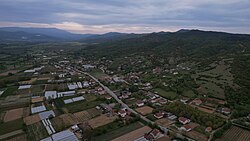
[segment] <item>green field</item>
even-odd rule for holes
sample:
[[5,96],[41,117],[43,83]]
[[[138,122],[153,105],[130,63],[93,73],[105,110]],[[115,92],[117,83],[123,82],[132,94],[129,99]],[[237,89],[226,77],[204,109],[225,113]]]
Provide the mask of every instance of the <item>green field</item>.
[[18,88],[17,86],[10,86],[12,87],[8,87],[7,90],[5,90],[3,94],[2,93],[1,97],[6,97],[12,95],[14,95],[16,92]]
[[16,120],[3,123],[0,123],[0,135],[7,134],[7,133],[21,129],[25,128],[24,127],[24,124],[22,119],[18,119]]
[[187,97],[192,98],[196,96],[192,90],[186,90],[188,91],[183,91],[182,95]]
[[153,90],[159,94],[159,95],[168,99],[172,99],[171,100],[175,99],[178,95],[174,92],[170,91],[166,91],[160,88],[157,88]]
[[[107,131],[108,133],[95,137],[94,137],[93,141],[100,141],[100,140],[104,141],[108,141],[116,138],[130,132],[142,127],[142,125],[138,122],[134,123],[133,123],[129,125],[121,127],[116,124],[112,123],[112,127],[111,131]],[[106,125],[100,128],[105,128],[109,126],[110,125]]]
[[104,102],[100,101],[99,99],[98,101],[95,95],[91,94],[87,94],[85,95],[84,96],[85,100],[71,103],[67,104],[65,104],[63,100],[68,99],[75,97],[78,97],[76,96],[69,97],[65,97],[58,99],[56,99],[56,104],[57,108],[65,108],[69,111],[68,112],[72,113],[84,110],[95,107],[96,106]]
[[100,70],[99,69],[95,69],[91,71],[90,74],[99,79],[103,78],[108,76],[108,75],[104,73]]
[[48,134],[43,124],[41,123],[43,122],[37,122],[37,123],[27,126],[27,134],[28,140],[33,141],[35,141],[43,139],[47,137],[48,135]]

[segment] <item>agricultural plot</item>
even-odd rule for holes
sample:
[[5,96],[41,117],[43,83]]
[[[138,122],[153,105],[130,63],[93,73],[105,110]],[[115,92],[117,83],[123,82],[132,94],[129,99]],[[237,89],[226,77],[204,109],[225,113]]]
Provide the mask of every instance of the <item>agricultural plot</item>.
[[155,121],[156,124],[164,127],[168,127],[172,124],[176,122],[174,121],[168,120],[167,118],[163,118]]
[[91,71],[90,74],[99,79],[102,79],[106,77],[110,77],[108,75],[104,73],[100,70],[99,69],[95,69]]
[[40,120],[39,114],[35,114],[35,115],[28,116],[23,119],[25,124],[28,125],[29,125],[39,122]]
[[88,123],[93,129],[107,124],[112,122],[116,119],[118,118],[115,116],[111,116],[109,117],[105,115],[100,115],[102,116],[99,116],[88,121]]
[[7,141],[27,141],[27,135],[25,134],[21,134],[23,135],[19,135],[14,137],[10,139],[5,140]]
[[192,90],[186,90],[188,91],[183,91],[182,95],[186,97],[192,98],[196,96]]
[[175,92],[170,91],[166,91],[160,88],[157,88],[153,90],[161,96],[165,98],[173,100],[174,99],[178,96]]
[[72,114],[64,114],[62,115],[61,115],[50,120],[52,124],[56,131],[61,131],[71,126],[79,123],[79,122],[76,116]]
[[5,90],[3,94],[2,93],[1,97],[6,97],[11,95],[15,95],[18,88],[17,86],[11,86],[13,87],[8,87],[7,90]]
[[209,138],[205,135],[196,131],[192,130],[193,131],[186,132],[185,135],[198,141],[207,141],[208,139]]
[[69,111],[67,112],[73,113],[84,110],[88,109],[93,108],[98,105],[102,103],[102,101],[98,101],[94,100],[96,101],[80,101],[72,103],[65,105],[65,108]]
[[141,114],[144,115],[151,114],[153,110],[154,109],[148,106],[144,106],[142,107],[134,109]]
[[101,111],[98,110],[94,108],[93,108],[83,111],[75,113],[74,114],[76,118],[77,118],[79,122],[84,122],[101,114]]
[[33,141],[35,141],[43,139],[47,137],[48,135],[48,134],[43,124],[41,123],[43,122],[37,122],[37,123],[29,125],[28,127],[27,125],[27,136],[28,140]]
[[216,140],[217,141],[249,141],[250,139],[250,131],[234,126],[233,126],[225,132],[221,138]]
[[[115,139],[119,137],[124,136],[131,133],[132,132],[138,130],[136,129],[141,129],[143,127],[141,123],[137,122],[135,123],[133,123],[129,125],[121,127],[117,127],[118,129],[115,128],[114,130],[108,132],[108,133],[95,137],[94,137],[93,141],[101,141],[99,140],[105,141],[109,141],[113,139]],[[143,129],[145,129],[144,127]]]
[[152,129],[147,126],[143,126],[145,127],[142,127],[138,129],[128,133],[113,140],[111,141],[126,141],[124,140],[129,141],[133,141],[139,138],[140,137],[141,137],[146,133],[150,132],[151,130]]
[[24,109],[25,108],[17,108],[19,109],[15,109],[9,110],[7,111],[4,117],[4,122],[8,122],[11,121],[16,120],[23,117]]
[[17,131],[15,130],[23,129],[23,121],[22,119],[18,119],[16,120],[3,123],[0,123],[0,135],[6,134],[10,132]]
[[33,85],[31,88],[31,93],[43,93],[45,88],[45,85]]

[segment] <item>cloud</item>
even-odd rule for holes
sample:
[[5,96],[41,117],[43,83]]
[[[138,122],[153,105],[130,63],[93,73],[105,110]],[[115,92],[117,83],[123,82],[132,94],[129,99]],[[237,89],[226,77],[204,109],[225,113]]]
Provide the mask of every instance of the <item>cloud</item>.
[[0,26],[9,23],[14,26],[20,25],[25,26],[33,26],[55,27],[78,33],[100,33],[112,31],[125,32],[149,32],[165,30],[170,31],[182,28],[194,28],[225,31],[232,32],[249,33],[250,23],[250,0],[229,0],[225,1],[211,0],[128,0],[124,1],[118,0],[44,0],[1,0],[0,9]]

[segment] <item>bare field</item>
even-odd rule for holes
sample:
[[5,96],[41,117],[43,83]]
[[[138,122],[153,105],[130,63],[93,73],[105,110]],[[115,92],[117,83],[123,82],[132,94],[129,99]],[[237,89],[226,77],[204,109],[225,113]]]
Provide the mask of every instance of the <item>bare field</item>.
[[194,139],[198,141],[207,141],[208,140],[207,136],[196,131],[192,130],[193,131],[186,132],[185,136],[186,135],[189,137]]
[[109,117],[105,115],[102,114],[102,115],[92,119],[88,121],[88,123],[93,129],[107,124],[112,122],[116,119],[118,118],[115,116]]
[[5,115],[4,118],[4,122],[7,122],[15,120],[23,117],[23,114],[24,108],[17,108],[19,109],[8,110]]
[[160,119],[155,121],[157,125],[159,125],[165,127],[170,127],[168,126],[174,123],[176,122],[174,121],[172,121],[165,118]]
[[140,114],[145,115],[152,113],[153,110],[154,109],[148,106],[143,106],[145,107],[136,108],[135,110],[140,113]]
[[40,118],[38,114],[34,114],[36,115],[33,115],[26,117],[23,119],[25,124],[28,125],[30,125],[36,123],[40,121]]
[[117,138],[111,141],[135,141],[133,140],[137,139],[142,136],[146,133],[150,132],[151,130],[151,128],[147,126],[145,126],[143,127],[138,129],[124,135]]

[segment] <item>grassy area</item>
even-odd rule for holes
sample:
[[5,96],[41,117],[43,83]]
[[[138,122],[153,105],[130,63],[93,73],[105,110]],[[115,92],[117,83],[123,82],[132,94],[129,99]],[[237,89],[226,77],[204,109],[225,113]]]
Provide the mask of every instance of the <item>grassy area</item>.
[[28,140],[33,141],[35,141],[43,139],[47,137],[48,135],[48,134],[45,128],[42,123],[43,122],[40,122],[27,126],[27,134]]
[[166,99],[171,99],[171,100],[176,98],[178,95],[174,92],[170,91],[166,91],[160,88],[157,88],[153,90],[163,97],[168,98]]
[[16,90],[17,92],[18,87],[16,86],[11,86],[13,87],[8,87],[6,91],[4,91],[4,92],[1,96],[1,97],[5,97],[15,94]]
[[42,93],[45,87],[44,85],[35,85],[31,87],[31,92],[34,93]]
[[104,73],[100,70],[99,69],[95,69],[91,71],[90,74],[99,79],[103,78],[108,76],[108,75]]
[[18,119],[13,121],[2,123],[0,123],[0,135],[7,134],[7,133],[21,129],[25,128],[24,127],[24,123],[22,119]]
[[[95,139],[92,140],[97,141],[101,140],[104,141],[108,141],[116,138],[130,132],[135,130],[143,126],[138,122],[134,123],[133,123],[129,125],[121,127],[120,128],[119,123],[114,122],[108,125],[103,126],[96,130],[98,130],[103,129],[103,132],[104,132],[106,131],[107,133],[93,138]],[[110,130],[109,126],[111,126],[112,124],[112,128]],[[104,129],[108,129],[106,130],[104,130]]]
[[182,95],[187,97],[192,98],[196,96],[192,90],[186,90],[188,91],[183,91]]
[[66,104],[65,107],[66,108],[68,109],[68,112],[72,113],[77,112],[91,108],[92,108],[104,102],[100,101],[78,101],[80,102],[69,103],[71,104]]

